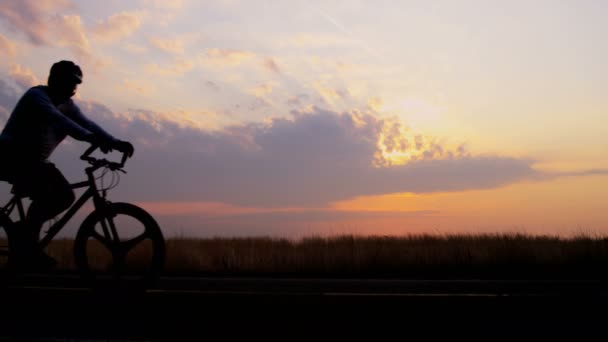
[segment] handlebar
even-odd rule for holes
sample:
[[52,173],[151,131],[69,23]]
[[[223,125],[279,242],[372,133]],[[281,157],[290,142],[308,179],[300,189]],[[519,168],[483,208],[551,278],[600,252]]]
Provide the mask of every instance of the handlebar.
[[98,159],[90,156],[99,146],[95,145],[91,145],[83,154],[80,159],[88,162],[92,165],[98,167],[106,167],[106,166],[112,170],[120,170],[124,172],[123,168],[127,158],[128,158],[127,154],[124,152],[120,163],[109,161],[105,159]]

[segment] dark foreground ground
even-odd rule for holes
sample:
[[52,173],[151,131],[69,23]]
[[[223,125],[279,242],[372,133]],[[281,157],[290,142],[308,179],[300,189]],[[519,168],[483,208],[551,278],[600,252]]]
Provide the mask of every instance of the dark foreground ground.
[[257,338],[289,341],[301,338],[341,338],[370,337],[376,340],[441,337],[454,338],[482,337],[485,341],[500,338],[539,337],[564,337],[569,338],[608,337],[608,288],[603,281],[585,280],[491,280],[399,280],[244,278],[163,278],[156,289],[140,292],[116,291],[93,291],[80,287],[75,278],[54,276],[30,276],[8,284],[0,289],[0,340],[47,341],[157,341],[222,340],[233,337],[250,340]]

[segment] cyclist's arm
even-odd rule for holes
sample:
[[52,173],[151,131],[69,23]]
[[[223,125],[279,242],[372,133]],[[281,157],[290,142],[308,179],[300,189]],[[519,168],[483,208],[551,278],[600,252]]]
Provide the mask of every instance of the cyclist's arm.
[[69,106],[68,110],[68,114],[72,120],[83,127],[102,139],[108,142],[117,142],[118,140],[113,136],[83,114],[79,107],[71,100],[64,105]]
[[39,89],[33,88],[28,93],[29,99],[34,106],[48,117],[50,122],[57,127],[63,129],[70,136],[77,140],[84,141],[88,141],[91,134],[91,132],[81,126],[59,111],[45,92]]

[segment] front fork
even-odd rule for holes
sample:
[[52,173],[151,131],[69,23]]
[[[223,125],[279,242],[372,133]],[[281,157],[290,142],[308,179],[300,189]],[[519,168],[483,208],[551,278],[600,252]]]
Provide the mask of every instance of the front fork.
[[107,242],[114,261],[113,266],[117,274],[121,273],[123,267],[126,259],[126,252],[122,247],[114,219],[117,216],[112,208],[112,202],[106,200],[106,192],[102,190],[102,195],[95,198],[95,202],[96,210],[99,210],[101,214],[101,218],[100,222],[103,233],[103,235]]
[[104,189],[101,196],[94,196],[94,203],[95,207],[101,214],[102,218],[100,221],[104,237],[115,246],[120,243],[120,239],[115,225],[114,218],[116,215],[112,209],[112,203],[106,199],[106,192]]

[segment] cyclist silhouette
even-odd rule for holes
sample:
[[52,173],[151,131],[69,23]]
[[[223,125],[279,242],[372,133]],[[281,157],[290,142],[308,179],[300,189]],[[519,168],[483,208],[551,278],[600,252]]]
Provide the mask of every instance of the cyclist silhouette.
[[114,149],[132,156],[134,151],[133,144],[114,137],[84,115],[71,98],[75,95],[77,86],[82,83],[82,69],[71,61],[63,60],[53,64],[50,69],[47,84],[30,87],[17,102],[0,136],[0,159],[2,166],[0,178],[12,183],[16,191],[31,198],[31,203],[27,212],[26,219],[16,233],[19,238],[14,254],[20,267],[39,269],[48,269],[55,265],[56,261],[45,253],[37,244],[43,223],[70,207],[76,198],[67,180],[49,159],[56,147],[68,136],[98,146],[102,152],[107,153]]

